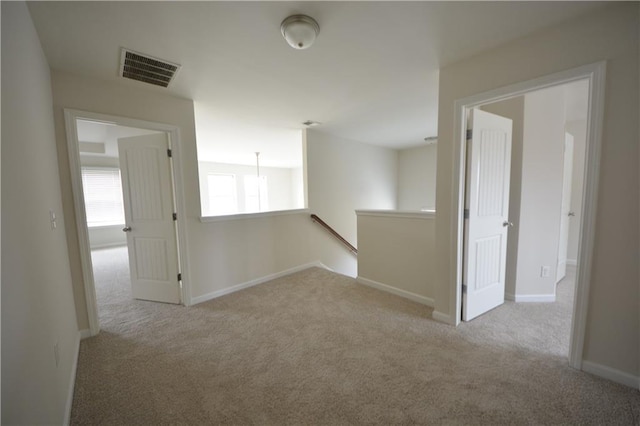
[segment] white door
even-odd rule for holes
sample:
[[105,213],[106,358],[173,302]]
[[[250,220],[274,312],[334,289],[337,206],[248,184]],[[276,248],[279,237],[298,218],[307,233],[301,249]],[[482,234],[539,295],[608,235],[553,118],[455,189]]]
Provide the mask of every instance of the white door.
[[118,144],[125,213],[127,238],[133,298],[171,303],[180,303],[180,284],[178,280],[178,258],[176,229],[174,221],[174,207],[167,134],[162,133],[118,139]]
[[512,120],[475,109],[470,111],[469,122],[471,136],[467,141],[467,160],[465,206],[465,233],[463,283],[463,305],[462,320],[468,321],[504,303],[507,244],[507,234],[510,223],[508,218],[512,129]]
[[574,142],[573,136],[565,132],[564,151],[563,183],[560,220],[560,230],[558,254],[558,260],[556,278],[556,284],[565,277],[566,273],[568,244],[570,221],[572,215],[571,208],[572,174]]

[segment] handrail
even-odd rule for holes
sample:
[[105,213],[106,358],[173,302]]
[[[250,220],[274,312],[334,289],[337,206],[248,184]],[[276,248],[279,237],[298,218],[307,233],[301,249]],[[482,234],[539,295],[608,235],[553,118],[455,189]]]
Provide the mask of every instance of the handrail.
[[357,255],[358,251],[357,249],[338,233],[330,226],[316,215],[314,214],[309,215],[313,221],[319,224],[327,230],[331,234],[337,239],[345,245],[353,254]]

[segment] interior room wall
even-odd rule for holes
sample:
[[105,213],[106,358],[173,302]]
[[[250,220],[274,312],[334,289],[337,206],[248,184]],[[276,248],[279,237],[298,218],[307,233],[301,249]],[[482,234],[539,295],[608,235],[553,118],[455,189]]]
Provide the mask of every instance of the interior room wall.
[[[27,8],[23,2],[3,2],[1,6],[2,72],[2,260],[2,424],[64,424],[68,419],[79,339],[72,289],[56,148],[52,106],[50,71]],[[56,228],[50,223],[50,211],[56,214]]]
[[[556,276],[560,227],[565,129],[565,114],[564,87],[558,86],[525,94],[524,112],[521,201],[519,223],[518,253],[516,287],[516,298],[534,297],[550,301],[555,300]],[[549,271],[548,277],[541,276],[542,267],[547,267]]]
[[578,254],[579,238],[579,233],[582,216],[582,196],[584,185],[584,168],[586,144],[586,129],[587,124],[585,120],[575,120],[566,123],[566,129],[574,138],[574,151],[572,175],[571,210],[575,215],[570,221],[567,260],[572,264],[576,263]]
[[[295,186],[293,181],[294,177],[293,169],[287,168],[266,167],[260,166],[260,174],[267,177],[268,207],[268,211],[273,211],[304,208],[304,204],[295,204],[300,201],[294,192]],[[207,174],[212,173],[235,174],[239,180],[237,181],[238,191],[237,195],[239,200],[242,200],[244,196],[244,183],[242,176],[249,175],[256,176],[256,167],[252,166],[233,164],[225,164],[200,161],[199,163],[200,177],[200,190],[203,195],[202,204],[203,213],[206,212],[205,216],[209,215],[209,207],[208,192],[209,188]],[[297,175],[300,179],[302,175]]]
[[400,150],[398,152],[398,201],[397,206],[398,210],[414,210],[418,211],[424,209],[435,210],[436,173],[437,153],[437,143]]
[[250,217],[233,223],[225,222],[201,222],[201,215],[193,101],[170,96],[152,88],[146,88],[143,83],[125,81],[116,83],[54,71],[52,75],[54,114],[65,217],[76,304],[78,308],[78,322],[81,329],[88,329],[88,323],[73,202],[64,117],[64,108],[95,112],[156,122],[177,126],[180,131],[183,187],[178,189],[184,193],[186,211],[187,243],[187,253],[182,254],[189,261],[183,265],[183,273],[189,280],[192,298],[210,297],[220,291],[314,261],[309,250],[309,237],[310,221],[306,215],[303,222],[293,215],[278,216],[274,218]]
[[436,208],[436,241],[437,259],[436,311],[452,318],[456,313],[450,311],[451,280],[453,229],[456,212],[452,211],[453,199],[457,194],[452,182],[454,113],[455,100],[569,69],[606,60],[605,102],[594,249],[592,263],[589,302],[583,358],[594,366],[601,366],[601,371],[612,371],[638,377],[640,325],[638,319],[640,304],[638,298],[639,209],[638,94],[638,29],[638,3],[616,3],[467,59],[443,67],[440,72],[439,93],[439,135]]
[[524,106],[524,95],[511,99],[482,106],[482,110],[508,118],[512,120],[512,138],[511,161],[509,205],[509,220],[515,225],[508,230],[507,253],[505,280],[505,297],[510,300],[515,300],[516,290],[516,277],[518,253],[518,237],[520,226],[519,222],[522,184],[522,163],[523,141]]
[[[357,223],[356,210],[386,209],[395,209],[397,197],[397,151],[343,139],[314,130],[307,130],[306,138],[307,147],[308,200],[310,213],[316,214],[352,244],[357,247]],[[357,276],[357,261],[347,248],[337,249],[341,244],[319,226],[314,226],[311,236],[311,244],[316,253],[316,257],[333,270],[353,277]]]

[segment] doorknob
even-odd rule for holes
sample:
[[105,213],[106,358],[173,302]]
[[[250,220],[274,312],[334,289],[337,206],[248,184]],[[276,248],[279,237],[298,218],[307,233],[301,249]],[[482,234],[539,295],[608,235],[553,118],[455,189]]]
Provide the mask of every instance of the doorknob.
[[502,225],[504,226],[502,227],[508,227],[506,226],[513,227],[513,223],[512,222],[504,221]]
[[122,231],[125,232],[131,232],[132,228],[129,226],[127,226],[123,228]]
[[569,217],[574,217],[575,215],[576,214],[572,211],[571,210],[568,214]]

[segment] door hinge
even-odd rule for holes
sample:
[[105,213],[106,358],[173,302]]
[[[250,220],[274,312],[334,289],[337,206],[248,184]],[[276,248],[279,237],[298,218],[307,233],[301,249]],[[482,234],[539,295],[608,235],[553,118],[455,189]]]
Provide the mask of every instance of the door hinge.
[[464,209],[464,211],[463,215],[464,219],[469,219],[469,215],[470,215],[469,209]]
[[167,149],[167,156],[171,158],[172,156],[172,151],[171,149]]
[[178,273],[177,276],[178,281],[181,282],[182,280],[182,274],[180,273]]
[[462,290],[463,294],[467,294],[467,285],[465,284],[462,285]]
[[173,213],[172,216],[173,220],[176,221],[177,219],[177,213]]
[[466,132],[466,138],[467,140],[471,140],[472,139],[472,135],[473,133],[472,129],[468,129]]

